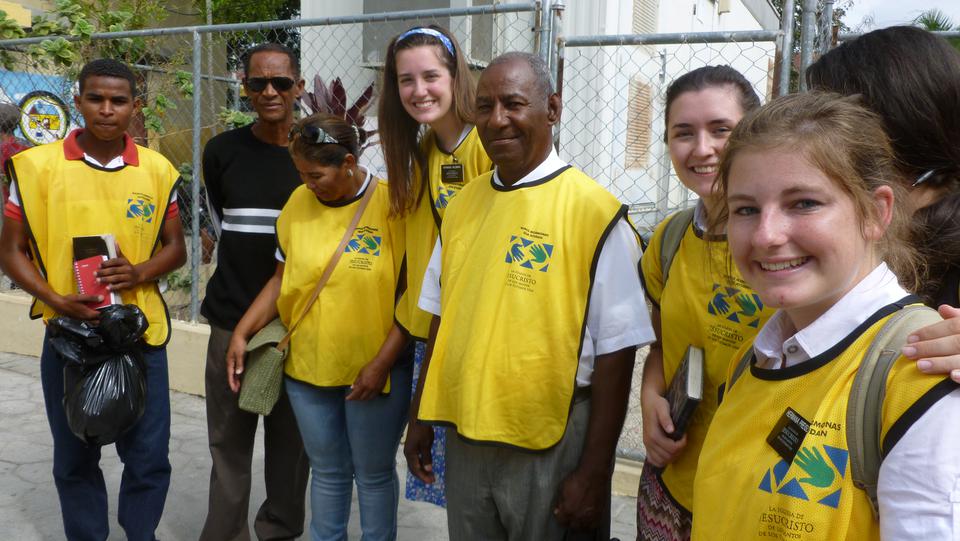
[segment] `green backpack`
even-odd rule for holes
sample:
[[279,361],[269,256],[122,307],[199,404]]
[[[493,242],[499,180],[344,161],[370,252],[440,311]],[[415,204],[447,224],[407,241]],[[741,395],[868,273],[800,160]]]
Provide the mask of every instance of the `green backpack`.
[[[846,417],[846,435],[849,448],[851,473],[854,484],[868,494],[875,516],[878,516],[877,486],[879,471],[882,460],[881,435],[882,410],[886,389],[887,377],[894,363],[900,357],[900,350],[906,343],[907,336],[916,330],[942,320],[936,311],[923,305],[909,305],[896,312],[881,328],[872,342],[856,374],[848,402]],[[728,391],[746,370],[753,356],[752,348],[739,361],[727,386]]]
[[694,208],[690,208],[679,211],[675,214],[664,227],[660,253],[660,260],[662,276],[662,283],[665,287],[669,273],[670,267],[685,233],[687,229],[694,219]]

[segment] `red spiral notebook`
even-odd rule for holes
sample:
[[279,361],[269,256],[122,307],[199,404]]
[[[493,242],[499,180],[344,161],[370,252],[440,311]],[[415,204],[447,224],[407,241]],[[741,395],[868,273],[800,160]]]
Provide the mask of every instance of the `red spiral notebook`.
[[116,293],[110,291],[105,284],[97,283],[95,274],[103,262],[116,257],[116,246],[114,237],[111,233],[102,235],[73,237],[74,269],[78,293],[86,295],[102,295],[103,299],[100,303],[88,303],[91,308],[100,309],[113,304],[121,304],[120,296]]

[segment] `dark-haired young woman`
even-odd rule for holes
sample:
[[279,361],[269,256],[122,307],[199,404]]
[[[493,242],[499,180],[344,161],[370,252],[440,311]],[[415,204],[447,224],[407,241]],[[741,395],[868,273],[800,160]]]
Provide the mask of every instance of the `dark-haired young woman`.
[[[644,440],[646,456],[639,487],[637,524],[639,540],[681,541],[690,538],[693,482],[702,443],[717,405],[717,389],[724,380],[728,360],[743,342],[752,338],[771,313],[728,262],[727,238],[722,234],[708,231],[708,218],[715,211],[714,185],[722,152],[731,131],[743,116],[761,104],[751,84],[739,72],[728,66],[709,66],[692,71],[676,79],[668,88],[666,99],[666,139],[674,169],[682,184],[700,197],[668,271],[660,266],[665,232],[670,221],[685,219],[683,212],[672,215],[658,225],[640,262],[645,289],[652,305],[652,319],[658,340],[652,345],[645,363],[641,395]],[[675,440],[669,436],[674,429],[664,391],[679,368],[688,345],[704,350],[704,397],[681,439]]]

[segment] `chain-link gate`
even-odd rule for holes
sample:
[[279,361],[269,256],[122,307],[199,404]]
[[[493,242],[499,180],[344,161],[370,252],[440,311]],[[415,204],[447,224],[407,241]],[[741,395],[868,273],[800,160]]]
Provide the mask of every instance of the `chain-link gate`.
[[[128,59],[139,80],[138,88],[144,107],[128,130],[138,143],[162,153],[181,171],[184,181],[177,195],[188,246],[189,263],[166,277],[162,285],[172,318],[197,321],[205,285],[214,270],[213,248],[216,231],[206,208],[204,190],[199,178],[194,182],[193,172],[199,170],[203,145],[215,134],[253,121],[255,115],[241,88],[243,51],[254,45],[269,42],[283,43],[299,53],[306,92],[314,92],[317,84],[343,86],[349,107],[369,86],[378,87],[388,40],[411,26],[437,24],[448,28],[458,38],[476,74],[493,58],[506,51],[537,51],[542,38],[537,2],[450,9],[423,10],[316,19],[119,32],[94,35],[80,46],[80,58],[110,57]],[[71,129],[82,126],[83,120],[72,104],[79,65],[38,65],[30,51],[51,38],[31,38],[0,41],[0,49],[10,57],[13,69],[0,71],[0,101],[20,105],[23,112],[17,135],[32,144],[42,144],[61,138]],[[386,170],[376,136],[361,158],[361,163],[385,178]],[[366,112],[367,130],[376,130],[376,98]],[[311,114],[310,99],[298,104],[299,114]],[[8,290],[13,286],[6,278],[0,284],[0,290]]]
[[626,204],[638,228],[647,233],[671,212],[689,205],[692,194],[682,186],[672,170],[665,140],[664,98],[667,87],[674,79],[691,70],[708,65],[727,64],[740,71],[753,85],[758,94],[768,98],[775,93],[773,88],[776,45],[780,31],[578,37],[565,40],[562,47],[560,68],[563,102],[563,109],[558,135],[560,154],[586,172]]

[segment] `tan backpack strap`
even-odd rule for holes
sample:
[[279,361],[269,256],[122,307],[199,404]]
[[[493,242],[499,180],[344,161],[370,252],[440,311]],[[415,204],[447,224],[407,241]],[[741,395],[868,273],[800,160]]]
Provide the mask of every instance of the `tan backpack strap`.
[[689,208],[677,212],[668,222],[665,226],[660,249],[660,258],[662,281],[662,285],[666,285],[671,265],[687,229],[694,219],[694,208]]
[[752,347],[747,350],[747,351],[740,359],[735,367],[730,379],[726,386],[727,392],[743,374],[750,364],[750,363],[754,356],[754,351]]
[[330,278],[357,226],[377,187],[377,180],[371,176],[369,183],[357,209],[339,244],[331,256],[311,296],[300,315],[277,345],[276,348],[281,351],[285,350],[293,333],[302,321],[319,296],[321,291]]
[[911,305],[903,308],[891,316],[876,335],[862,360],[851,389],[846,414],[846,434],[849,453],[852,479],[855,486],[865,491],[871,503],[875,518],[879,516],[877,493],[879,470],[882,460],[882,411],[888,375],[894,363],[901,355],[900,350],[906,343],[907,336],[918,329],[941,320],[936,311],[921,305]]

